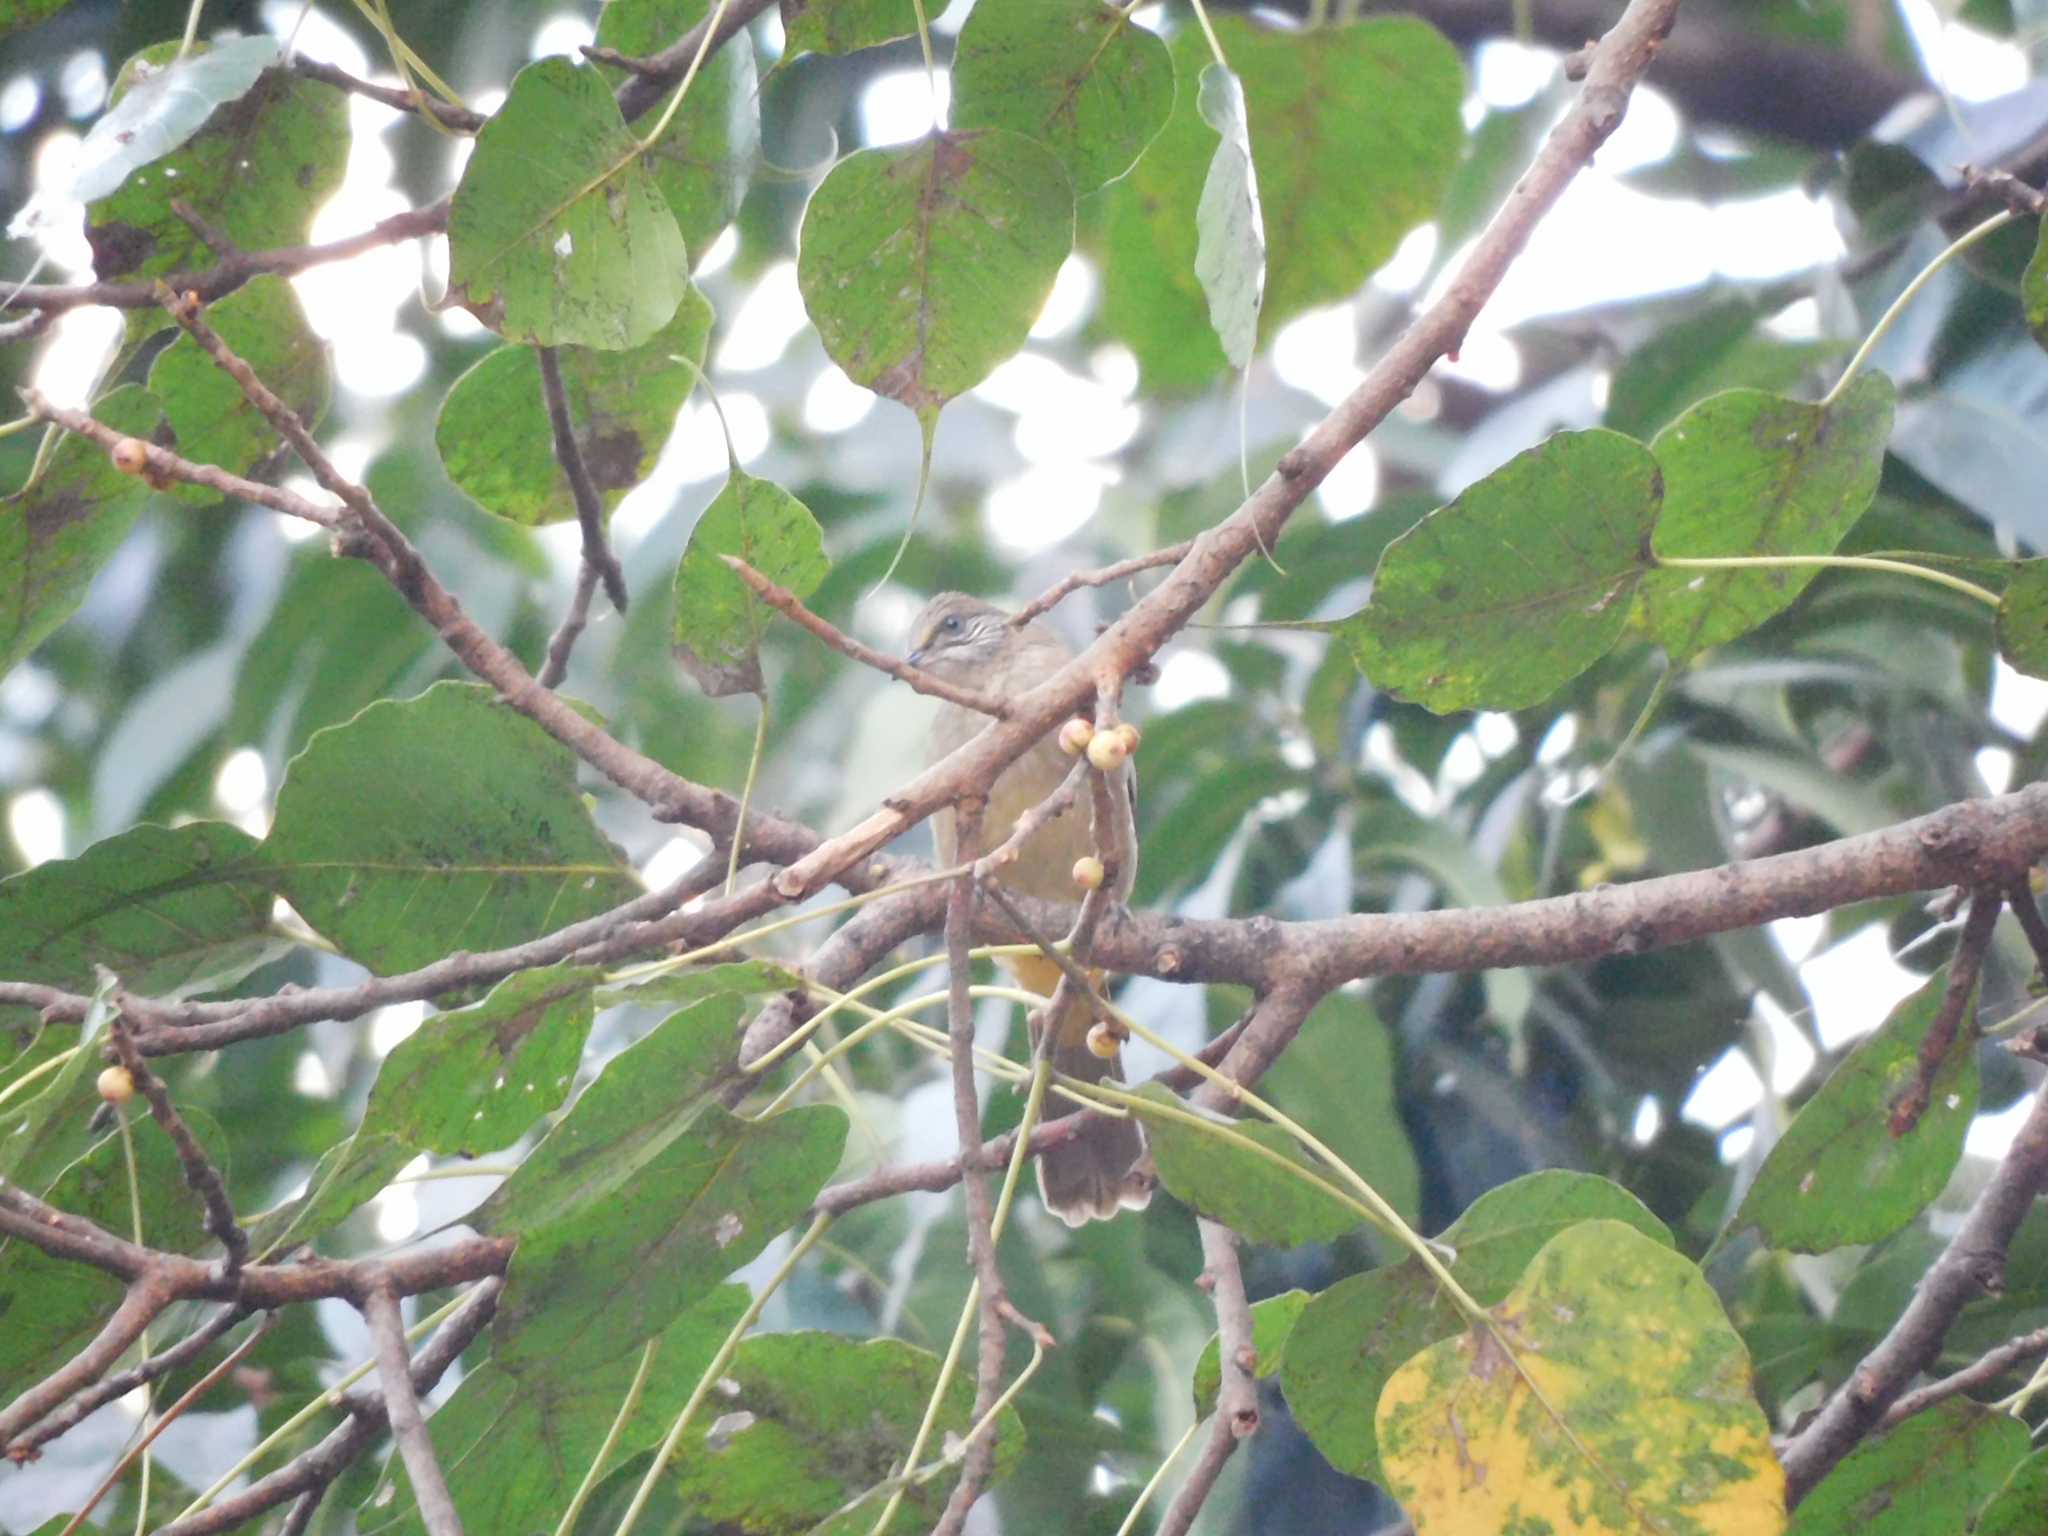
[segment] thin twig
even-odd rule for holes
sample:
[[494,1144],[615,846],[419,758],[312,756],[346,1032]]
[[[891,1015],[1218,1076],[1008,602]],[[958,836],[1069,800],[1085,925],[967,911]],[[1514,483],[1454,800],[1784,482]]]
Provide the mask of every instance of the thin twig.
[[[163,1082],[151,1070],[137,1048],[126,1019],[117,1011],[109,1029],[110,1042],[121,1064],[149,1105],[151,1115],[172,1143],[189,1187],[199,1196],[205,1211],[205,1230],[221,1244],[230,1276],[240,1271],[249,1254],[249,1239],[235,1216],[225,1180],[178,1113]],[[114,994],[117,1010],[122,1000],[118,988]]]
[[1920,1043],[1913,1077],[1892,1099],[1888,1120],[1889,1132],[1895,1138],[1906,1136],[1918,1123],[1930,1102],[1935,1079],[1951,1052],[1968,1004],[1975,994],[1978,976],[2004,901],[2000,893],[1988,887],[1974,893],[1955,954],[1950,963],[1948,979],[1939,1007]]
[[4,1448],[6,1458],[20,1464],[33,1459],[43,1444],[55,1439],[109,1403],[180,1368],[207,1350],[214,1342],[250,1315],[246,1308],[232,1304],[223,1307],[176,1344],[126,1370],[103,1378]]
[[2029,882],[2023,879],[2011,883],[2006,894],[2007,906],[2015,917],[2035,957],[2036,967],[2044,979],[2048,979],[2048,921],[2044,919]]
[[384,86],[363,80],[331,64],[296,55],[291,62],[292,69],[301,76],[330,85],[345,92],[363,97],[402,112],[417,113],[423,100],[428,111],[444,126],[457,133],[476,134],[488,120],[486,116],[454,104],[413,94],[400,88]]
[[361,1296],[359,1305],[370,1328],[391,1429],[412,1483],[412,1490],[423,1523],[430,1536],[462,1536],[463,1528],[449,1493],[415,1391],[403,1320],[396,1295],[387,1286],[373,1285]]
[[1159,1527],[1158,1536],[1185,1536],[1207,1499],[1221,1471],[1242,1441],[1257,1431],[1260,1422],[1254,1366],[1250,1312],[1236,1248],[1237,1238],[1229,1229],[1205,1219],[1198,1222],[1205,1262],[1202,1283],[1210,1290],[1218,1321],[1221,1382],[1210,1434],[1197,1461]]
[[586,560],[580,563],[571,601],[560,624],[550,639],[542,668],[536,678],[540,686],[549,689],[557,688],[565,678],[573,648],[587,625],[591,602],[600,579],[599,570]]
[[1009,621],[1012,627],[1021,627],[1048,612],[1074,592],[1083,588],[1098,588],[1149,569],[1178,564],[1192,549],[1195,541],[1190,539],[1097,569],[1073,573],[1065,577],[1018,612]]
[[953,684],[868,646],[846,634],[808,609],[796,596],[736,556],[726,555],[721,557],[757,597],[833,649],[922,693],[998,719],[1007,715],[1007,705],[978,691]]
[[629,598],[623,572],[608,542],[603,504],[577,439],[556,348],[539,347],[537,353],[544,405],[551,424],[556,456],[572,493],[582,538],[583,565],[596,568],[615,610],[623,614],[628,610]]
[[1878,1426],[1880,1432],[1889,1430],[1901,1422],[1949,1398],[1991,1385],[2019,1365],[2048,1353],[2048,1326],[2011,1339],[1988,1351],[1976,1361],[1941,1379],[1899,1397],[1885,1413]]

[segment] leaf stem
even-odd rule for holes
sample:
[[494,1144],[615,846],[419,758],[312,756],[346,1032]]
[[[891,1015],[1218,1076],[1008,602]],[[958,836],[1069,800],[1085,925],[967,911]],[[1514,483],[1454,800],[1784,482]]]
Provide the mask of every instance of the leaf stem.
[[1227,70],[1230,68],[1202,0],[1192,0],[1193,8],[1199,24],[1205,36],[1216,64]]
[[30,1084],[59,1069],[83,1047],[75,1046],[53,1056],[30,1069],[0,1090],[0,1105],[10,1098]]
[[2001,597],[1984,587],[1943,571],[1905,561],[1872,556],[1806,555],[1772,556],[1684,557],[1656,556],[1657,566],[1670,569],[1703,571],[1754,568],[1841,568],[1877,571],[1916,577],[1957,591],[1995,610],[2000,607]]
[[590,1496],[597,1486],[601,1472],[638,1407],[658,1349],[658,1339],[650,1338],[645,1343],[635,1374],[596,1454],[555,1528],[555,1536],[570,1536]]
[[2008,209],[1993,215],[1960,236],[1935,257],[1909,282],[1883,314],[1845,367],[1843,372],[1819,403],[1824,410],[1838,400],[1868,361],[1875,348],[1892,327],[1908,304],[1921,293],[1936,274],[1951,260],[2014,219],[2015,213]]
[[745,842],[746,822],[764,750],[767,725],[766,699],[757,696],[757,725],[732,836],[723,895],[730,897],[735,889],[740,866],[741,852]]
[[1143,1511],[1162,1485],[1171,1467],[1191,1442],[1205,1420],[1199,1418],[1190,1424],[1140,1491],[1129,1512],[1118,1528],[1114,1536],[1131,1536]]

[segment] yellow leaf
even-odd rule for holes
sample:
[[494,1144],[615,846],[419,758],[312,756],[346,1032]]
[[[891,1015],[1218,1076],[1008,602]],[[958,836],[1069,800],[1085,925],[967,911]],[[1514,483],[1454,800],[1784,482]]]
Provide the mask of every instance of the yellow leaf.
[[1601,1220],[1570,1227],[1545,1246],[1485,1326],[1429,1347],[1390,1377],[1378,1404],[1376,1429],[1388,1485],[1423,1535],[1497,1531],[1555,1536],[1774,1536],[1786,1527],[1783,1474],[1770,1447],[1767,1423],[1751,1391],[1748,1355],[1705,1279],[1692,1263],[1620,1222]]

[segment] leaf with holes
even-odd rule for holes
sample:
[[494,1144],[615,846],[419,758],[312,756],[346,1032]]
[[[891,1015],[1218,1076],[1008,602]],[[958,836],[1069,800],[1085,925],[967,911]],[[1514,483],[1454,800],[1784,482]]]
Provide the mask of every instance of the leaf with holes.
[[415,969],[457,950],[484,951],[517,944],[601,913],[642,892],[641,883],[596,826],[577,789],[575,756],[479,684],[443,682],[410,700],[374,703],[345,724],[320,731],[288,766],[263,854],[272,883],[306,921],[354,960],[381,975]]
[[[650,474],[699,375],[713,319],[708,300],[692,285],[671,321],[642,346],[619,352],[565,346],[557,354],[571,421],[586,465],[607,513]],[[435,444],[450,479],[487,512],[530,527],[576,518],[573,495],[555,454],[553,432],[542,397],[538,359],[533,348],[510,343],[486,355],[457,379],[441,409],[435,430]]]
[[1596,430],[1560,434],[1513,459],[1391,544],[1381,558],[1366,608],[1325,627],[1343,640],[1369,681],[1440,713],[1472,708],[1509,710],[1536,704],[1608,653],[1625,629],[1631,600],[1647,566],[1646,549],[1663,490],[1657,464],[1641,445],[1615,432]]
[[1954,1169],[1978,1101],[1979,1074],[1969,1008],[1933,1077],[1927,1107],[1911,1130],[1895,1136],[1888,1121],[1897,1096],[1917,1080],[1919,1050],[1940,1009],[1949,974],[1946,965],[1896,1007],[1876,1032],[1863,1041],[1805,1104],[1770,1151],[1735,1216],[1735,1226],[1756,1225],[1770,1246],[1815,1254],[1853,1243],[1875,1242],[1902,1228],[1940,1193]]
[[[1697,404],[1656,436],[1650,447],[1664,476],[1664,502],[1652,543],[1658,558],[1780,557],[1830,554],[1868,507],[1875,492],[1893,419],[1894,388],[1884,375],[1864,373],[1832,407],[1812,404],[1753,389],[1728,390]],[[1749,631],[1792,603],[1819,572],[1816,566],[1797,566],[1716,571],[1657,570],[1643,581],[1641,606],[1649,633],[1679,662]]]
[[947,401],[972,388],[1022,346],[1073,243],[1073,191],[1064,170],[1048,150],[1014,132],[993,130],[935,134],[909,146],[861,151],[840,161],[819,186],[804,214],[798,261],[799,290],[828,353],[854,381],[906,404],[928,425]]
[[1568,1530],[1583,1536],[1637,1536],[1646,1531],[1685,1531],[1700,1536],[1772,1536],[1785,1528],[1784,1478],[1771,1446],[1768,1423],[1750,1391],[1748,1356],[1710,1286],[1694,1264],[1621,1222],[1598,1220],[1574,1225],[1547,1243],[1503,1302],[1490,1309],[1490,1321],[1432,1345],[1395,1372],[1380,1396],[1375,1422],[1387,1486],[1423,1536],[1454,1532]]
[[1132,21],[1127,10],[1095,0],[978,0],[960,32],[951,72],[951,125],[958,130],[1000,128],[1023,134],[1050,149],[1066,168],[1077,196],[1124,175],[1163,126],[1174,101],[1173,63],[1163,39]]
[[536,345],[570,344],[609,350],[637,348],[671,321],[688,288],[688,257],[675,217],[598,71],[552,56],[521,69],[504,104],[483,127],[451,201],[448,228],[451,298],[508,340]]
[[773,483],[747,475],[734,466],[724,488],[698,519],[677,569],[674,584],[674,641],[680,661],[712,697],[765,689],[757,648],[774,613],[725,562],[725,555],[737,557],[802,600],[815,591],[829,569],[818,522],[801,502]]

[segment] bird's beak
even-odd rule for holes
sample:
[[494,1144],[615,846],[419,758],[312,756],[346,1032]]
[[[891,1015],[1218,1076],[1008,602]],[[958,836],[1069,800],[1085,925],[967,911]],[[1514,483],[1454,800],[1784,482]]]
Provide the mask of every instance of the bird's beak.
[[926,657],[926,652],[921,648],[916,648],[908,652],[905,658],[907,664],[913,667],[922,667]]

